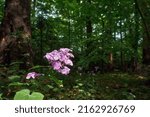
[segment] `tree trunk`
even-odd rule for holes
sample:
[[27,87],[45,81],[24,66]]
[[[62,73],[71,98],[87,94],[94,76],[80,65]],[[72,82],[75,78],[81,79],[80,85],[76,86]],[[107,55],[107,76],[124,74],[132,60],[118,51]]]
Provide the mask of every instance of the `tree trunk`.
[[22,62],[22,63],[19,67],[26,68],[31,65],[32,61],[32,53],[31,48],[29,44],[30,39],[31,35],[30,22],[30,16],[31,0],[6,0],[5,3],[4,15],[1,26],[0,27],[0,63],[7,64],[8,66],[11,62],[18,61]]
[[150,65],[150,18],[149,16],[150,12],[149,8],[150,4],[150,1],[148,0],[135,0],[135,2],[137,5],[138,10],[143,22],[144,33],[143,42],[143,64],[148,65]]
[[86,20],[87,18],[86,23],[86,28],[87,38],[90,38],[92,35],[92,23],[91,18],[92,17],[88,16],[87,16]]
[[109,9],[110,10],[108,16],[107,15],[108,19],[107,25],[108,25],[106,29],[106,33],[107,31],[106,36],[106,37],[108,40],[107,39],[107,44],[110,45],[110,52],[108,54],[108,61],[109,59],[108,64],[108,70],[109,72],[113,71],[113,65],[114,67],[113,62],[113,53],[112,46],[113,38],[112,34],[113,30],[113,24],[112,26],[113,22],[112,20],[114,20],[112,18],[113,16],[111,12],[113,10],[111,6],[112,5],[112,1],[110,1],[109,5],[108,3]]
[[123,34],[122,29],[122,22],[120,18],[120,35],[121,45],[120,54],[120,58],[121,70],[123,71],[127,70],[126,69],[124,65],[124,59],[123,46],[122,48],[123,42],[123,36],[122,32]]
[[[92,24],[92,18],[91,20],[92,17],[90,13],[86,15],[86,21],[85,19],[86,27],[85,25],[86,29],[86,35],[87,41],[86,39],[86,43],[85,47],[86,45],[85,56],[87,56],[88,57],[92,51],[93,49],[93,45],[92,44],[93,42],[91,36],[92,38],[92,32],[93,30],[92,27],[93,29]],[[87,8],[90,8],[91,6],[91,0],[89,0],[85,1],[85,2],[87,6]],[[92,61],[89,65],[89,69],[88,67],[89,70],[93,69],[92,66],[93,68],[93,63]]]
[[[92,27],[93,29],[92,25],[91,14],[89,16],[89,13],[86,17],[86,32],[88,41],[87,44],[87,48],[90,47],[91,43],[91,39],[90,39],[92,35],[92,29],[93,31]],[[86,1],[88,2],[89,6],[91,6],[91,0]]]
[[138,48],[139,34],[139,21],[140,19],[139,18],[137,6],[137,3],[135,3],[135,8],[134,15],[135,13],[134,18],[135,23],[134,32],[134,38],[132,42],[132,47],[134,52],[131,61],[132,59],[132,64],[131,62],[132,66],[131,64],[132,67],[132,70],[133,72],[136,71],[138,62]]

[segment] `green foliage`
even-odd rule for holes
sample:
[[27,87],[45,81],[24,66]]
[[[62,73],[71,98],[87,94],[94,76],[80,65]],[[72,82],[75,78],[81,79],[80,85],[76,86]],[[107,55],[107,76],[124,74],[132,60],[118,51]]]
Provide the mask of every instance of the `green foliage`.
[[29,86],[29,84],[27,83],[15,82],[13,82],[8,85],[9,87],[14,86]]
[[12,75],[14,76],[10,76],[7,78],[11,81],[17,81],[22,77],[18,75]]
[[4,9],[3,7],[4,5],[4,0],[1,0],[0,3],[0,23],[3,17]]
[[30,95],[30,90],[28,89],[23,89],[17,92],[16,93],[14,97],[14,100],[43,100],[44,96],[42,93],[36,92],[32,92]]
[[[135,10],[134,1],[126,0],[128,1],[107,1],[103,0],[101,1],[91,0],[91,3],[85,1],[75,0],[69,1],[71,0],[59,0],[41,1],[37,0],[32,3],[33,7],[32,14],[32,46],[34,51],[35,57],[34,62],[37,64],[46,64],[42,61],[43,57],[43,53],[62,47],[68,47],[73,49],[75,54],[77,54],[78,58],[75,63],[75,67],[84,67],[84,69],[91,69],[91,64],[96,64],[102,68],[102,64],[99,63],[105,62],[104,63],[105,68],[110,62],[108,55],[112,52],[113,58],[113,62],[116,68],[123,67],[121,61],[128,63],[131,63],[132,58],[136,58],[140,62],[142,57],[141,43],[140,39],[142,39],[142,28],[139,24],[140,20],[139,15],[134,16]],[[87,17],[89,17],[91,22],[92,30],[91,37],[87,39]],[[134,45],[137,43],[136,50]],[[137,25],[140,27],[136,30]],[[138,23],[136,18],[139,18]],[[133,54],[136,52],[137,50],[137,54]],[[120,57],[123,56],[123,58]]]

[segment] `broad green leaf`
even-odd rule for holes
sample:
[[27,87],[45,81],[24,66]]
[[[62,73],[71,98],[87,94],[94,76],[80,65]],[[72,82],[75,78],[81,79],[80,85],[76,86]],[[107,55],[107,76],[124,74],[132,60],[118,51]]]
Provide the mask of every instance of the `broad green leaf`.
[[21,90],[17,92],[16,93],[14,99],[15,100],[28,100],[30,92],[30,90],[26,89],[22,89],[24,90]]
[[32,92],[31,96],[30,94],[30,90],[28,89],[25,89],[21,90],[17,92],[16,93],[14,97],[14,100],[41,100],[45,97],[44,96],[42,93],[38,92]]

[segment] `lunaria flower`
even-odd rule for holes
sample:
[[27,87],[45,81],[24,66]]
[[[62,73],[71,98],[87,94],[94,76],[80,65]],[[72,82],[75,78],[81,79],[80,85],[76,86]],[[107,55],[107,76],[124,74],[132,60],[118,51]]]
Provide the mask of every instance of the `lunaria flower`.
[[49,53],[45,53],[47,54],[44,56],[52,66],[54,70],[58,71],[58,72],[63,74],[65,75],[69,74],[70,70],[71,69],[66,66],[73,66],[73,63],[71,59],[69,58],[74,58],[74,55],[70,52],[72,52],[72,50],[67,48],[60,48],[59,50],[55,50]]
[[43,75],[35,72],[31,72],[27,74],[26,79],[31,79],[29,78],[35,79],[37,77]]

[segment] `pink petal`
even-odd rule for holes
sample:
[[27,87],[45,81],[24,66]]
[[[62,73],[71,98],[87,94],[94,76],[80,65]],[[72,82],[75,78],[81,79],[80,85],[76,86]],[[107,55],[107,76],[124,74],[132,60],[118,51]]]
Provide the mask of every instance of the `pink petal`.
[[63,70],[62,68],[60,72],[65,75],[69,74],[70,70],[68,67],[64,66]]
[[55,62],[53,62],[52,65],[55,71],[56,70],[57,70],[61,68],[62,66],[61,62],[57,61]]
[[69,59],[68,59],[63,62],[67,65],[73,66],[73,62]]

